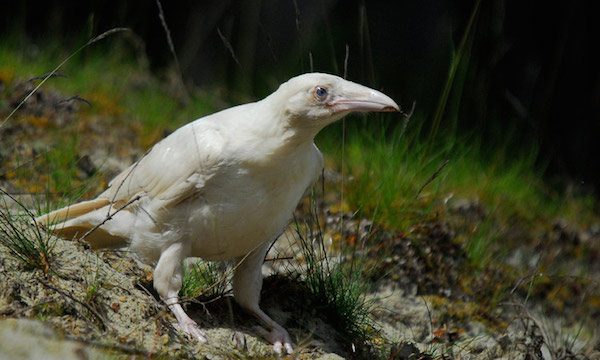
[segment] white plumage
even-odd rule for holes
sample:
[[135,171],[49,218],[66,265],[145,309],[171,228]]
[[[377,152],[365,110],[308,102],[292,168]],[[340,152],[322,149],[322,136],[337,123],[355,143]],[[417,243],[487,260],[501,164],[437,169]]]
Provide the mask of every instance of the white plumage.
[[233,280],[234,296],[240,305],[259,319],[270,331],[266,338],[274,344],[275,351],[293,351],[288,333],[264,313],[258,306],[262,282],[261,265],[269,245],[283,232],[297,204],[306,190],[318,177],[323,166],[322,155],[313,142],[314,137],[323,127],[353,111],[398,111],[398,105],[382,93],[328,74],[312,73],[298,76],[281,85],[277,91],[260,101],[230,108],[194,121],[180,128],[157,144],[140,160],[112,180],[107,190],[94,199],[60,209],[35,219],[59,236],[70,238],[88,233],[85,239],[95,248],[128,246],[142,261],[155,264],[154,287],[175,315],[182,329],[200,341],[206,341],[205,335],[178,303],[178,293],[181,288],[183,259],[191,256],[214,260],[237,259]]

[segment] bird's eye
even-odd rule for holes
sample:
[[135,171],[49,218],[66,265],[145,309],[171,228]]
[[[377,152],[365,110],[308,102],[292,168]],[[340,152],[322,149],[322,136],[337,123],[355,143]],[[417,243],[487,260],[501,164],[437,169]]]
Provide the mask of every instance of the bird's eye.
[[328,92],[326,88],[325,87],[317,86],[315,89],[315,95],[316,99],[320,101],[324,101],[328,96]]

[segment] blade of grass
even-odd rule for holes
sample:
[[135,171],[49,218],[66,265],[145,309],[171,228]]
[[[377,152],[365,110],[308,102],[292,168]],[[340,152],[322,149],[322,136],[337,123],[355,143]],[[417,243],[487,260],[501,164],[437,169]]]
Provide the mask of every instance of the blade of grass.
[[470,15],[468,22],[462,37],[458,48],[456,52],[453,52],[447,78],[445,83],[435,111],[429,136],[432,140],[436,138],[442,118],[444,114],[450,92],[452,90],[455,76],[460,64],[466,48],[467,41],[470,35],[478,13],[480,2],[480,0],[477,0]]

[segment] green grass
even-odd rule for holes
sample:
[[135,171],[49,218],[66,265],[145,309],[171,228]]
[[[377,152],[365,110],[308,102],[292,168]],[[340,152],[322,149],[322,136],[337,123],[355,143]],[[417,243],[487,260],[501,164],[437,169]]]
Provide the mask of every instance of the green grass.
[[47,188],[50,192],[57,193],[68,200],[78,199],[85,191],[85,185],[75,181],[78,179],[77,168],[78,141],[77,137],[71,137],[59,142],[45,154],[48,173],[48,179]]
[[210,262],[199,260],[184,267],[184,273],[182,287],[179,294],[185,301],[202,297],[212,299],[222,296],[227,292],[228,286],[228,279],[224,277],[224,273],[217,262]]
[[55,255],[54,251],[55,239],[50,235],[41,230],[40,227],[31,225],[34,221],[34,216],[22,202],[0,188],[0,244],[8,249],[13,258],[17,259],[28,269],[37,269],[42,271],[45,276],[50,273]]
[[302,262],[297,267],[293,266],[289,269],[293,277],[299,277],[307,288],[310,295],[309,303],[317,309],[339,333],[345,343],[360,353],[367,353],[365,346],[378,334],[370,314],[373,306],[366,296],[369,286],[363,279],[364,264],[360,261],[360,257],[353,251],[343,254],[329,255],[325,248],[323,236],[325,231],[319,222],[318,210],[313,192],[309,213],[304,215],[302,221],[296,219],[293,225],[294,233],[294,241],[300,248]]

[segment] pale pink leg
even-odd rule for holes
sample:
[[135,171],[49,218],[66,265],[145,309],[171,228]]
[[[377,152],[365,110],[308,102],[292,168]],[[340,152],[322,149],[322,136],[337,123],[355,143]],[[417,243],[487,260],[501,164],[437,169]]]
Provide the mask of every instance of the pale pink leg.
[[241,307],[259,319],[269,331],[263,331],[262,335],[273,344],[274,351],[280,354],[285,348],[285,352],[289,354],[293,352],[292,343],[287,331],[273,320],[265,313],[259,307],[260,294],[262,286],[262,274],[261,269],[269,244],[267,243],[244,258],[240,258],[235,264],[236,267],[233,278],[233,289],[234,297]]
[[198,326],[196,322],[189,317],[179,303],[178,294],[182,285],[182,264],[186,254],[182,244],[177,243],[172,245],[164,251],[162,253],[154,271],[154,287],[161,298],[169,308],[177,319],[180,329],[201,343],[207,342],[206,334]]

